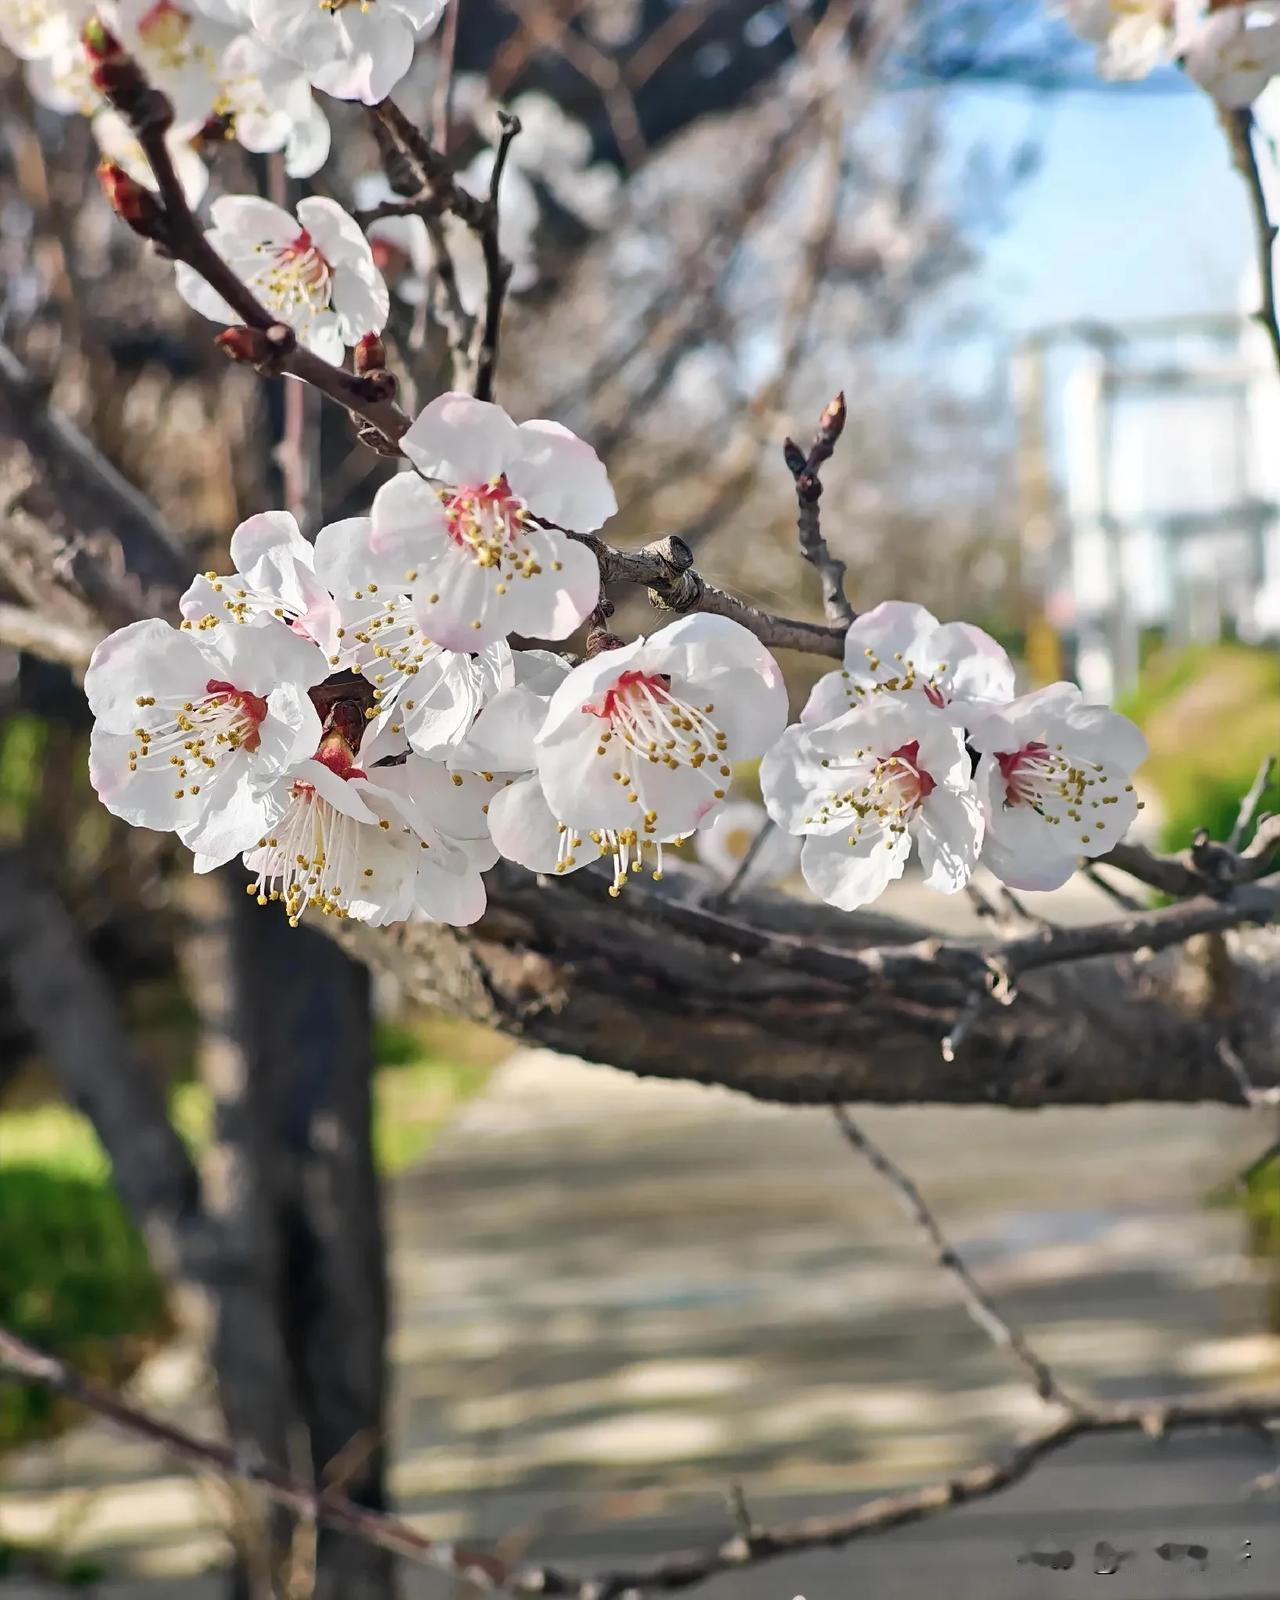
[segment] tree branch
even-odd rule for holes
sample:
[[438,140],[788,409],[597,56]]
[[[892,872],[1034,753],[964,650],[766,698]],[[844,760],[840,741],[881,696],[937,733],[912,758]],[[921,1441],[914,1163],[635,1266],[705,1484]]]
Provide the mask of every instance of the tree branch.
[[846,1141],[861,1154],[894,1192],[902,1208],[934,1252],[938,1265],[950,1274],[958,1286],[969,1316],[997,1347],[1008,1351],[1025,1371],[1038,1397],[1046,1402],[1059,1404],[1073,1411],[1081,1410],[1080,1403],[1063,1391],[1049,1368],[1030,1346],[1021,1332],[1007,1321],[970,1272],[954,1247],[950,1244],[912,1179],[900,1169],[851,1117],[843,1105],[832,1107],[835,1120]]
[[855,619],[856,614],[845,593],[845,563],[832,554],[820,528],[821,467],[831,456],[844,428],[847,413],[844,394],[840,392],[824,411],[812,446],[806,455],[789,437],[784,443],[784,457],[795,481],[798,505],[798,542],[801,555],[817,572],[821,582],[824,608],[829,622],[846,629]]
[[1173,1432],[1199,1428],[1264,1427],[1280,1419],[1280,1396],[1207,1397],[1174,1402],[1102,1403],[1075,1408],[1016,1444],[1007,1454],[918,1489],[869,1501],[843,1514],[738,1531],[722,1544],[665,1556],[647,1567],[579,1576],[546,1565],[517,1566],[492,1553],[430,1540],[396,1517],[357,1505],[343,1494],[317,1490],[272,1467],[245,1463],[230,1446],[203,1438],[135,1406],[78,1374],[68,1365],[0,1328],[0,1366],[26,1381],[42,1384],[82,1405],[133,1436],[150,1440],[197,1470],[250,1481],[267,1499],[317,1523],[346,1533],[415,1562],[443,1570],[482,1589],[503,1589],[514,1595],[560,1597],[564,1600],[623,1600],[627,1596],[684,1590],[718,1575],[807,1550],[839,1547],[995,1494],[1025,1478],[1045,1458],[1086,1435],[1133,1433],[1157,1440]]
[[1280,323],[1278,319],[1273,257],[1277,229],[1270,216],[1252,137],[1254,122],[1252,110],[1246,107],[1241,109],[1219,108],[1219,117],[1237,170],[1245,183],[1254,235],[1256,264],[1259,281],[1260,306],[1252,315],[1266,332],[1276,365],[1280,370]]
[[477,231],[482,251],[487,285],[484,314],[477,327],[478,340],[475,352],[473,392],[478,399],[491,401],[494,393],[504,299],[512,273],[512,264],[501,252],[499,238],[499,197],[501,181],[512,143],[521,131],[520,119],[506,112],[499,112],[501,131],[495,154],[483,224]]

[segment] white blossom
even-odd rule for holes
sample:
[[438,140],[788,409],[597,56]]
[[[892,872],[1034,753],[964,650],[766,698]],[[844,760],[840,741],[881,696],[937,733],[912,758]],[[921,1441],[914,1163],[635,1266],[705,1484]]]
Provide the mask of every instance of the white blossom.
[[1147,743],[1139,729],[1128,719],[1104,707],[1087,704],[1075,684],[1057,683],[1022,697],[992,713],[972,730],[969,741],[981,755],[976,778],[988,825],[982,860],[998,878],[1018,889],[1054,889],[1067,881],[1080,857],[1098,857],[1121,840],[1141,808],[1130,776],[1146,757]]
[[758,756],[780,733],[787,714],[786,690],[776,661],[750,632],[728,619],[702,614],[686,617],[626,646],[604,651],[573,669],[551,696],[536,743],[538,780],[553,818],[599,846],[614,837],[615,894],[647,849],[708,824],[727,795],[733,761]]
[[[357,223],[335,201],[311,196],[297,203],[296,217],[258,196],[222,196],[211,206],[212,228],[205,237],[269,312],[294,329],[300,343],[331,362],[341,362],[344,346],[353,345],[367,332],[378,332],[385,324],[390,304],[386,285],[374,265],[369,245]],[[211,320],[237,325],[242,320],[210,285],[185,263],[177,263],[177,287],[188,304]]]
[[923,696],[887,694],[870,697],[830,722],[790,726],[761,764],[761,787],[770,816],[786,831],[804,837],[800,868],[809,887],[826,902],[850,911],[874,901],[904,870],[914,840],[928,887],[950,894],[966,884],[979,857],[984,825],[962,732]]
[[[426,299],[433,260],[433,254],[425,221],[420,215],[410,215],[382,217],[369,224],[366,230],[375,263],[393,293],[408,304],[418,305]],[[399,198],[383,173],[361,175],[354,183],[356,205],[362,210],[372,209],[382,202]]]
[[1063,0],[1062,9],[1069,23],[1082,38],[1097,45],[1097,69],[1103,78],[1127,80],[1143,78],[1157,67],[1172,62],[1175,50],[1176,0]]
[[[402,472],[379,490],[372,507],[371,553],[398,568],[422,632],[435,643],[457,651],[477,650],[513,632],[551,640],[566,637],[598,603],[599,575],[594,555],[559,529],[593,530],[617,509],[604,467],[590,447],[554,421],[531,421],[517,426],[498,406],[450,392],[430,402],[399,442],[414,471]],[[544,528],[538,518],[561,526]]]
[[910,602],[886,601],[858,617],[846,633],[843,670],[824,675],[813,688],[800,717],[803,723],[825,723],[856,706],[887,696],[926,700],[959,725],[976,713],[1013,697],[1014,668],[1002,646],[980,629],[964,622],[942,624],[924,607]]
[[488,703],[454,754],[453,762],[481,771],[481,777],[496,778],[500,785],[486,808],[492,842],[503,857],[534,872],[562,875],[611,856],[614,863],[613,889],[619,890],[630,874],[649,862],[656,877],[662,878],[663,845],[681,842],[685,834],[657,837],[632,828],[579,830],[559,818],[548,803],[538,772],[537,738],[552,697],[572,669],[567,661],[546,651],[520,651],[514,658],[513,683]]
[[228,119],[233,137],[252,153],[283,152],[286,173],[293,178],[306,178],[320,169],[329,154],[331,136],[328,120],[318,105],[307,78],[293,62],[271,50],[254,34],[242,33],[234,37],[223,52],[218,69],[215,113]]
[[64,48],[68,37],[75,38],[93,11],[93,0],[5,0],[0,7],[0,42],[22,60],[32,61],[48,58]]
[[484,912],[485,894],[481,873],[495,859],[483,817],[483,796],[477,784],[470,789],[441,765],[411,755],[384,764],[375,739],[363,744],[359,710],[348,704],[346,721],[330,728],[314,755],[275,780],[267,798],[271,812],[254,847],[244,853],[245,864],[254,877],[247,890],[263,905],[278,901],[294,927],[307,912],[376,924],[426,919],[465,926]]
[[163,92],[171,103],[176,124],[200,126],[213,112],[218,93],[220,62],[231,37],[229,29],[189,5],[181,5],[172,0],[107,0],[97,8],[126,51],[134,57],[150,83]]
[[748,870],[746,881],[758,885],[778,882],[791,874],[798,865],[801,847],[799,839],[773,826],[762,806],[746,799],[727,802],[708,827],[696,834],[698,858],[721,879],[728,882],[735,878],[763,829],[767,829]]
[[[233,572],[221,576],[212,570],[195,578],[179,603],[184,620],[197,624],[210,617],[239,624],[283,621],[296,633],[316,644],[328,656],[337,649],[340,614],[332,594],[315,572],[315,551],[301,534],[291,513],[271,510],[248,518],[233,531],[229,551]],[[354,538],[365,524],[364,519],[355,519]],[[351,525],[335,524],[339,538]]]
[[336,97],[374,104],[386,98],[412,64],[416,36],[434,25],[445,7],[442,0],[287,0],[248,0],[247,16],[255,32],[272,49],[303,66],[315,86]]
[[135,825],[177,832],[192,848],[228,859],[253,840],[261,821],[260,789],[264,782],[315,750],[321,724],[307,693],[329,670],[321,651],[285,626],[239,628],[209,617],[204,624],[176,629],[160,619],[143,620],[115,632],[96,647],[84,683],[95,723],[91,739],[90,770],[94,786],[107,809]]
[[1250,105],[1280,68],[1280,5],[1256,2],[1235,4],[1189,20],[1179,33],[1177,47],[1179,59],[1186,72],[1222,106],[1239,109]]
[[480,710],[493,695],[512,682],[512,653],[505,640],[499,639],[474,654],[442,647],[425,637],[406,589],[406,571],[395,553],[378,549],[369,519],[355,518],[323,528],[315,542],[315,576],[325,593],[340,596],[334,604],[330,665],[362,674],[371,687],[374,704],[372,728],[403,736],[417,753],[442,760],[464,736]]

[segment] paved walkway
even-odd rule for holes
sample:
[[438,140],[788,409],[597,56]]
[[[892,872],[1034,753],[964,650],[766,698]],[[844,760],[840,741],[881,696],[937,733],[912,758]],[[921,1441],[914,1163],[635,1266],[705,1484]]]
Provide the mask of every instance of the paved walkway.
[[[1039,1416],[1038,1404],[1005,1359],[977,1333],[889,1196],[840,1139],[826,1113],[761,1107],[719,1091],[647,1082],[532,1051],[508,1061],[419,1170],[395,1182],[391,1198],[396,1296],[395,1489],[404,1507],[437,1535],[503,1536],[584,1570],[726,1535],[725,1486],[740,1482],[758,1519],[826,1507],[959,1468]],[[1137,1108],[1024,1113],[928,1110],[869,1110],[862,1122],[915,1176],[972,1265],[1066,1381],[1112,1397],[1280,1382],[1280,1340],[1266,1331],[1268,1282],[1245,1258],[1239,1214],[1203,1203],[1267,1138],[1258,1122],[1222,1108]],[[847,1551],[801,1558],[708,1586],[711,1600],[980,1597],[1115,1595],[1121,1600],[1280,1593],[1280,1522],[1274,1506],[1241,1498],[1246,1483],[1275,1463],[1262,1439],[1085,1442],[1006,1496]],[[219,1558],[220,1496],[93,1425],[11,1461],[0,1489],[0,1537],[59,1538],[67,1554],[92,1555],[113,1573],[154,1574],[159,1583],[97,1589],[100,1600],[211,1600],[215,1587],[177,1580]],[[191,1357],[176,1350],[142,1374],[145,1397],[193,1417]],[[1093,1576],[1093,1546],[1100,1538],[1134,1554],[1115,1579]],[[1153,1553],[1165,1541],[1208,1545],[1208,1570]],[[1029,1558],[1068,1545],[1077,1553],[1072,1572],[1045,1571]],[[2,1600],[34,1600],[59,1591],[0,1581]],[[414,1574],[414,1599],[450,1592],[439,1577]]]

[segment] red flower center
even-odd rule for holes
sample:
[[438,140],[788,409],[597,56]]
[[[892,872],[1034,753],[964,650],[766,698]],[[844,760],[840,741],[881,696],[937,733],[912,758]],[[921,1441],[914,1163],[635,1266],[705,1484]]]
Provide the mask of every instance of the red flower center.
[[995,753],[1005,784],[1007,805],[1033,803],[1039,796],[1038,780],[1045,774],[1044,763],[1051,753],[1047,744],[1033,741],[1015,751]]
[[651,674],[638,670],[630,669],[621,673],[604,695],[600,706],[584,703],[583,712],[612,721],[624,706],[644,698],[645,690],[661,702],[669,699],[670,678],[662,674]]
[[235,705],[250,726],[240,734],[239,745],[250,752],[256,750],[260,742],[259,728],[268,711],[266,699],[235,687],[227,681],[210,679],[206,684],[206,691],[217,705]]
[[904,801],[908,804],[916,804],[929,796],[936,787],[936,781],[919,765],[919,740],[912,740],[902,745],[888,755],[884,764],[888,768],[897,767],[897,772],[890,777],[900,790]]

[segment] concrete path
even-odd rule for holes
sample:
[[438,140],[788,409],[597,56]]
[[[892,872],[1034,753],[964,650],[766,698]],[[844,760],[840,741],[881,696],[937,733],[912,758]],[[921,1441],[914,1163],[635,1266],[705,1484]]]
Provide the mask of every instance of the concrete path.
[[[1041,1414],[1019,1374],[974,1328],[889,1195],[842,1141],[826,1113],[761,1107],[715,1090],[635,1081],[615,1072],[528,1051],[508,1061],[420,1168],[391,1187],[396,1312],[395,1489],[402,1505],[430,1533],[509,1541],[586,1572],[727,1536],[726,1486],[739,1482],[757,1520],[832,1508],[878,1490],[930,1479],[977,1459]],[[975,1270],[1066,1381],[1112,1398],[1280,1383],[1280,1341],[1268,1330],[1268,1276],[1246,1259],[1240,1215],[1204,1199],[1267,1141],[1268,1127],[1226,1109],[1125,1108],[1040,1114],[928,1110],[867,1111],[863,1125],[912,1172]],[[1244,1499],[1246,1483],[1275,1462],[1263,1439],[1232,1437],[1083,1442],[1006,1496],[846,1550],[794,1559],[708,1586],[710,1600],[875,1597],[1011,1600],[1103,1594],[1134,1600],[1280,1593],[1280,1517],[1275,1504]],[[100,1600],[211,1600],[216,1589],[178,1579],[219,1559],[219,1490],[195,1483],[93,1424],[12,1460],[0,1485],[0,1537],[59,1538],[67,1554],[92,1554],[113,1573],[153,1574],[159,1582],[93,1590]],[[145,1397],[199,1422],[194,1357],[170,1351],[141,1376]],[[1094,1576],[1093,1546],[1102,1539],[1132,1554],[1115,1577]],[[1165,1542],[1206,1544],[1208,1568],[1154,1553]],[[451,1592],[444,1580],[415,1572],[405,1589],[414,1599]],[[1065,1547],[1076,1553],[1071,1571],[1048,1571],[1032,1558]],[[9,1581],[2,1600],[36,1600],[60,1591]]]

